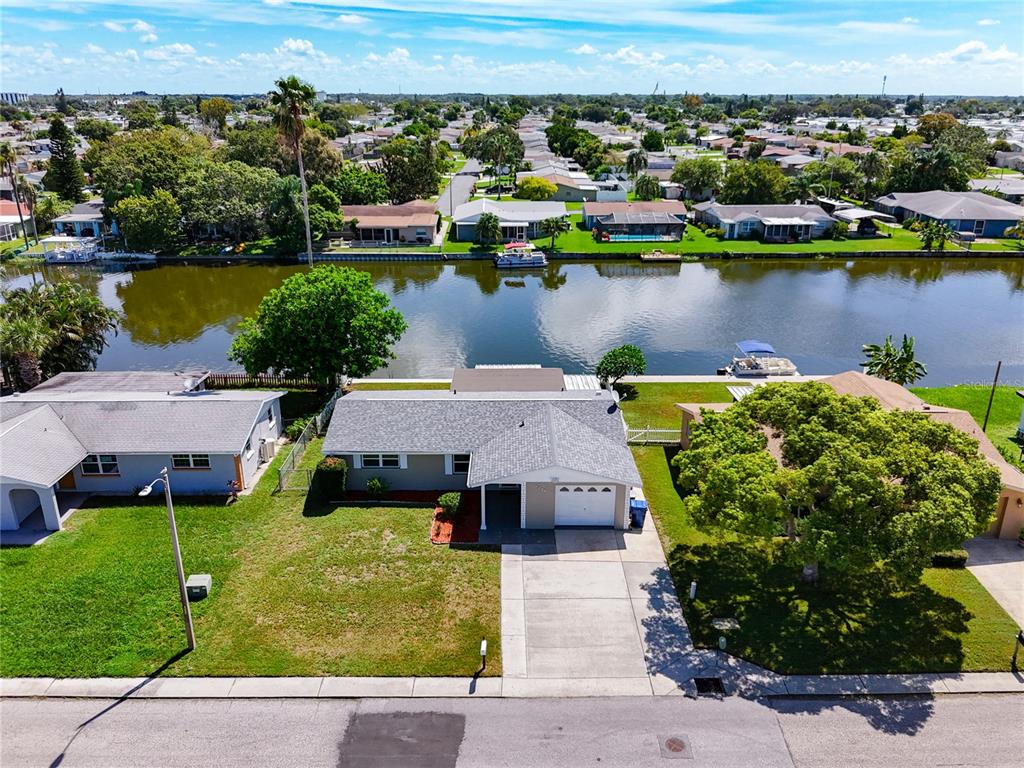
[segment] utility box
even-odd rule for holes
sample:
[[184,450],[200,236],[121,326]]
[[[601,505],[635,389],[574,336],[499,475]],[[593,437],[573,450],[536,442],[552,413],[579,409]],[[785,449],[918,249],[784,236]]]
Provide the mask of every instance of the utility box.
[[186,590],[189,601],[196,601],[201,600],[207,597],[212,587],[212,576],[208,574],[194,574],[189,576],[186,582]]

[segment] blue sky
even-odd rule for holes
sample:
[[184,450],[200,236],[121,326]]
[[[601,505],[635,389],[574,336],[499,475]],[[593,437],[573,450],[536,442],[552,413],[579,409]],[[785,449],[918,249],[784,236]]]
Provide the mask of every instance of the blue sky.
[[49,93],[62,86],[66,92],[263,92],[280,73],[297,73],[326,91],[413,92],[649,92],[653,90],[743,93],[877,93],[886,74],[888,93],[1020,95],[1024,92],[1024,4],[1018,0],[901,0],[759,0],[366,0],[362,2],[307,0],[2,0],[0,11],[0,78],[3,90]]

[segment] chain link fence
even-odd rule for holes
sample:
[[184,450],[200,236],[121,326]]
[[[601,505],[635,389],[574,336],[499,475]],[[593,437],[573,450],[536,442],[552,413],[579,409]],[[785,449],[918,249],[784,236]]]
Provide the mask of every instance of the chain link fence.
[[325,431],[329,423],[337,398],[341,395],[341,390],[337,390],[319,413],[309,420],[302,432],[294,442],[278,469],[279,479],[277,491],[293,491],[308,492],[311,486],[314,469],[301,468],[306,448],[311,440]]

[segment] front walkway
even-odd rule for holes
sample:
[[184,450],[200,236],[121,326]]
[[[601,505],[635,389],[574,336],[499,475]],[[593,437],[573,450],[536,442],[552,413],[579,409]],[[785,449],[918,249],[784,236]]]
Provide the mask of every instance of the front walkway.
[[557,695],[558,691],[590,686],[595,693],[613,691],[622,694],[651,695],[653,678],[694,650],[651,516],[643,531],[624,532],[607,529],[556,529],[553,544],[505,544],[502,548],[502,649],[505,695],[521,690],[528,695]]
[[1019,627],[1024,628],[1024,548],[1019,547],[1016,540],[979,537],[966,542],[965,547],[969,552],[968,569],[1012,618],[1016,621]]

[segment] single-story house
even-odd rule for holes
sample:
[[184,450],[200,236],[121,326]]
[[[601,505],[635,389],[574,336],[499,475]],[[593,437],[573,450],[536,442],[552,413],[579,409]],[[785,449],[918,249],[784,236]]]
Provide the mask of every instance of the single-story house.
[[1024,218],[1024,207],[1006,201],[981,192],[951,192],[938,190],[915,193],[896,192],[874,199],[876,209],[894,216],[900,222],[910,219],[933,220],[943,223],[955,232],[968,233],[981,237],[1002,237],[1006,229],[1015,225]]
[[968,182],[971,191],[984,192],[989,192],[1008,202],[1019,205],[1024,201],[1024,178],[1015,177],[999,178],[989,178],[973,179]]
[[174,493],[201,494],[227,494],[233,482],[241,491],[252,485],[270,460],[283,430],[279,401],[282,391],[203,390],[201,378],[162,373],[151,374],[106,372],[101,374],[78,373],[52,379],[34,390],[0,398],[0,530],[15,530],[38,511],[46,530],[62,529],[61,495],[67,493],[133,494],[157,477],[163,466],[169,470],[170,484]]
[[685,213],[679,214],[661,211],[642,212],[614,211],[595,218],[594,228],[597,239],[605,241],[679,241],[685,232],[686,224]]
[[6,242],[23,236],[23,227],[31,231],[32,227],[30,209],[24,204],[19,204],[9,200],[0,200],[0,241]]
[[582,222],[585,229],[593,230],[598,224],[600,218],[613,214],[663,213],[672,215],[684,221],[687,215],[687,209],[681,201],[634,201],[632,202],[586,202],[582,207]]
[[758,204],[740,205],[725,205],[714,202],[704,202],[694,206],[694,220],[723,229],[725,239],[760,239],[766,242],[806,241],[824,235],[836,221],[830,216],[818,205],[762,205]]
[[441,226],[441,217],[433,203],[421,201],[416,201],[400,205],[354,205],[345,207],[343,213],[346,223],[345,238],[362,245],[437,244]]
[[102,200],[92,200],[76,204],[69,213],[58,217],[53,220],[54,234],[78,237],[99,237],[108,232],[116,235],[118,231],[116,220],[108,226],[104,221],[103,210],[104,205]]
[[783,172],[786,176],[793,176],[797,175],[809,165],[819,160],[806,154],[791,154],[793,155],[763,157],[765,159],[775,163]]
[[[479,492],[481,505],[481,527],[549,529],[558,526],[628,527],[630,490],[642,484],[626,438],[625,424],[614,393],[603,389],[570,389],[563,391],[489,391],[472,389],[453,391],[432,390],[357,391],[339,399],[322,448],[324,454],[342,457],[349,464],[348,485],[351,490],[364,490],[370,477],[383,477],[394,490]],[[527,369],[519,375],[539,381],[538,369]],[[511,368],[503,379],[517,375]]]
[[[1000,538],[1015,539],[1024,523],[1024,473],[1006,461],[967,411],[928,404],[916,395],[898,384],[853,370],[820,379],[839,394],[875,398],[883,408],[890,410],[897,409],[923,413],[933,420],[950,424],[978,441],[980,454],[1000,473],[1002,487],[996,507],[996,516],[989,530],[989,534]],[[684,450],[689,449],[692,425],[702,420],[701,410],[722,412],[733,403],[678,403],[677,407],[681,413],[680,447]]]
[[531,201],[478,199],[458,206],[454,211],[453,222],[455,229],[455,239],[459,241],[472,242],[476,240],[476,223],[484,213],[493,213],[499,218],[502,233],[501,242],[510,242],[540,237],[543,233],[539,230],[539,223],[546,218],[565,218],[568,212],[563,202],[547,201]]

